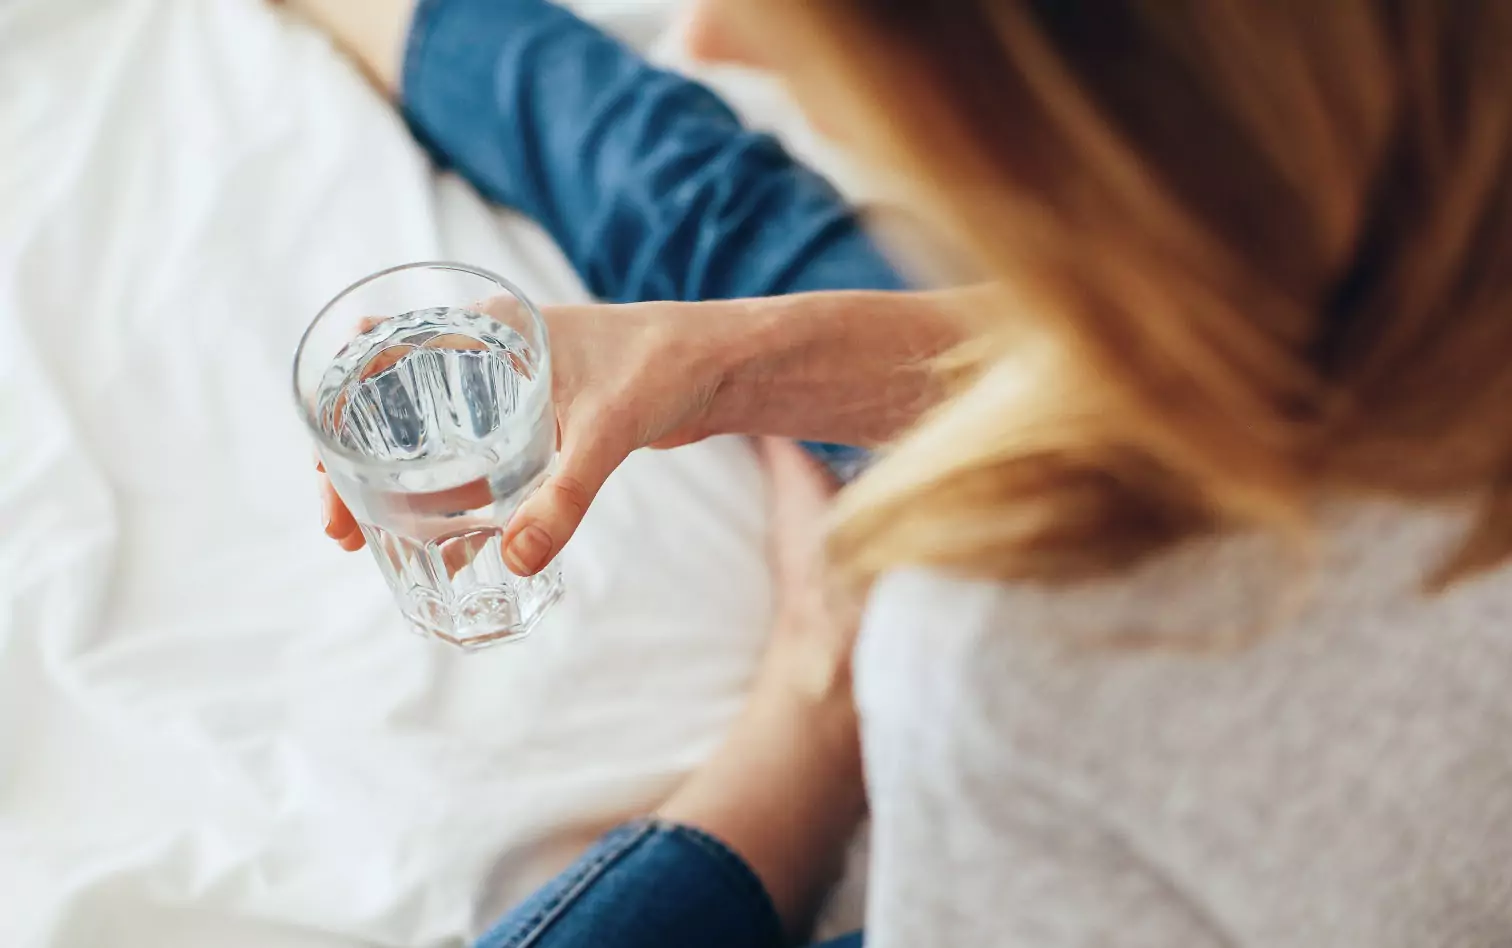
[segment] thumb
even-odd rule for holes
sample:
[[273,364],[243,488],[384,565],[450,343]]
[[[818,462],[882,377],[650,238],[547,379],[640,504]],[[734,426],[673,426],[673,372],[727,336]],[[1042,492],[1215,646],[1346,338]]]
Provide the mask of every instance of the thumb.
[[591,439],[587,442],[564,442],[556,471],[534,492],[529,496],[511,518],[505,531],[503,555],[506,566],[517,575],[530,576],[544,569],[570,539],[603,483],[630,451],[615,444]]

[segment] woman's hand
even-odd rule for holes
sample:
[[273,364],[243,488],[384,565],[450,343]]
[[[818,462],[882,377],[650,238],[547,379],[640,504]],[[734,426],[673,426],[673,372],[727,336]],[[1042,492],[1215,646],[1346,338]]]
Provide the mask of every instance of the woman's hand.
[[632,451],[645,447],[669,447],[694,442],[715,432],[709,426],[710,409],[724,377],[718,333],[678,304],[647,303],[618,306],[580,306],[552,308],[546,315],[551,342],[555,397],[559,431],[559,460],[549,479],[521,505],[505,531],[505,563],[519,575],[530,575],[547,566],[572,535],[604,482]]
[[[546,566],[573,534],[604,481],[631,452],[642,447],[669,447],[696,441],[714,432],[708,426],[709,409],[723,377],[717,319],[686,304],[651,303],[615,306],[597,305],[552,307],[543,312],[550,338],[554,396],[558,425],[559,459],[550,477],[516,511],[506,529],[504,543],[506,565],[519,575],[532,575]],[[362,548],[365,541],[353,517],[322,473],[321,484],[326,533],[349,552]],[[481,309],[514,304],[501,299],[487,302]]]
[[[544,568],[569,540],[606,478],[634,449],[674,447],[720,433],[762,434],[863,445],[881,442],[909,423],[939,394],[928,361],[959,339],[952,294],[835,292],[751,300],[553,307],[543,311],[550,339],[560,454],[554,473],[514,514],[504,533],[505,559],[511,571],[528,576]],[[322,477],[325,531],[347,550],[361,549],[365,541],[350,513]],[[503,298],[483,303],[483,308],[514,305]]]

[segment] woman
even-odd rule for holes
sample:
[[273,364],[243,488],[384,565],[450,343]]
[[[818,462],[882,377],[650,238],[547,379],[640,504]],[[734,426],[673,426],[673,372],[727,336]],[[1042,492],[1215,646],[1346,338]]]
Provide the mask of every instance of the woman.
[[[894,441],[879,464],[840,495],[829,539],[830,570],[871,588],[853,667],[872,833],[867,945],[1497,946],[1512,930],[1512,570],[1512,120],[1512,9],[1497,0],[1169,3],[703,0],[693,34],[703,50],[774,69],[821,125],[884,172],[994,278],[954,323],[965,340],[938,369],[950,395]],[[504,920],[486,945],[775,944],[800,928],[862,806],[842,641],[847,621],[809,586],[792,579],[772,659],[728,745],[650,820],[614,831],[570,871]],[[686,304],[619,310],[639,361],[678,352],[694,392],[647,383],[633,371],[566,382],[567,403],[611,390],[650,443],[737,429],[839,438],[869,415],[842,397],[798,409],[762,394],[834,373],[887,392],[886,338],[824,296],[748,303],[747,319],[694,321]],[[795,520],[810,520],[820,488],[791,453],[771,460]],[[526,506],[509,531],[542,530],[553,553],[566,487]],[[570,313],[552,330],[584,353],[611,318]],[[939,320],[944,302],[900,297],[887,327]],[[416,31],[448,21],[446,2],[421,5]],[[801,542],[783,541],[776,568],[790,574]],[[907,406],[930,396],[922,383],[903,386]],[[876,416],[911,414],[878,395]]]

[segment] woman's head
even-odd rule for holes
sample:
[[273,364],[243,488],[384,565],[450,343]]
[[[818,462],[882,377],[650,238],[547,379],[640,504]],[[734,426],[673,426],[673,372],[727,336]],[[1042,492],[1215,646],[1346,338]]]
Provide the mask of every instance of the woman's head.
[[[896,448],[846,499],[838,543],[865,571],[915,560],[1003,576],[1069,576],[1101,573],[1214,524],[1294,519],[1317,490],[1373,491],[1420,498],[1501,487],[1512,479],[1512,55],[1512,4],[1496,0],[1162,0],[1098,4],[1047,0],[713,0],[704,4],[694,38],[781,72],[814,117],[905,187],[915,207],[955,234],[1002,287],[1002,305],[968,315],[980,333],[960,362],[963,390]],[[1490,523],[1460,566],[1472,566],[1512,547],[1512,524]]]

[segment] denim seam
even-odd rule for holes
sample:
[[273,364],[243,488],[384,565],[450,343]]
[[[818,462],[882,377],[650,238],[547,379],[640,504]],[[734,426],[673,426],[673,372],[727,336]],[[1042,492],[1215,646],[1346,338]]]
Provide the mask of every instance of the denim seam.
[[556,897],[544,905],[520,927],[520,932],[512,939],[501,944],[498,948],[527,948],[538,941],[567,908],[617,861],[661,828],[656,823],[646,822],[622,842],[607,848],[591,862],[579,868],[570,885]]
[[763,908],[770,931],[780,939],[782,935],[783,926],[764,884],[745,860],[721,840],[695,827],[656,820],[656,824],[666,831],[680,835],[689,842],[710,856],[718,864],[731,872],[735,885],[742,886]]
[[424,58],[423,53],[433,33],[440,0],[419,0],[412,14],[399,77],[397,94],[401,103],[406,99],[409,89],[420,84],[419,70]]

